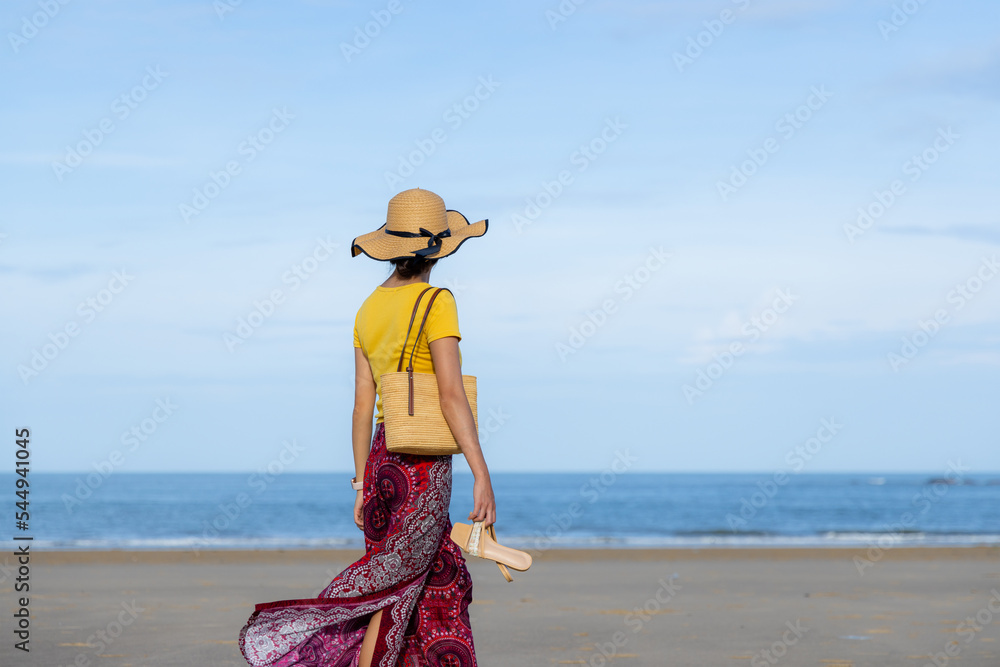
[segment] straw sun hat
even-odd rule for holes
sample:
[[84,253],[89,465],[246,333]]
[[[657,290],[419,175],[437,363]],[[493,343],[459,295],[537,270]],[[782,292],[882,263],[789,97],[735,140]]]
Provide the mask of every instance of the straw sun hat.
[[416,188],[400,192],[389,201],[386,222],[375,231],[359,236],[352,241],[351,252],[352,258],[362,253],[377,260],[403,259],[416,256],[434,259],[442,258],[454,253],[465,240],[484,235],[488,227],[488,219],[471,224],[460,212],[446,209],[443,199],[431,191]]

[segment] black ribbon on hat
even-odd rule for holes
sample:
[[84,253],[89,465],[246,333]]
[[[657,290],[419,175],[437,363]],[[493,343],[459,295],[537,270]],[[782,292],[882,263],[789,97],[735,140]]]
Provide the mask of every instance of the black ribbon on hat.
[[442,232],[436,234],[420,226],[418,233],[403,231],[386,230],[386,234],[402,237],[411,238],[428,237],[427,247],[412,252],[417,256],[424,257],[438,253],[443,243],[443,239],[451,236],[451,229],[446,229]]

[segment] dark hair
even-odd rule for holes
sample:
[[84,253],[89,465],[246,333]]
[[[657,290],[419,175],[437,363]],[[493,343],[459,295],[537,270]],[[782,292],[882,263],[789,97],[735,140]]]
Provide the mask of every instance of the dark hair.
[[406,279],[412,278],[422,274],[437,262],[437,258],[426,258],[414,256],[400,259],[393,259],[389,261],[401,278]]

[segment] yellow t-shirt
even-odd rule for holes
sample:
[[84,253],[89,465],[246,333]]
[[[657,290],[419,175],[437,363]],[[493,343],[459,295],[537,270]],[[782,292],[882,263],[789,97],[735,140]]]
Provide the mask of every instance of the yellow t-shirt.
[[[362,349],[370,364],[378,395],[376,403],[376,424],[383,421],[381,386],[381,373],[396,372],[414,304],[419,293],[429,287],[429,283],[421,282],[395,287],[377,286],[374,292],[363,302],[356,315],[354,330],[354,347]],[[434,301],[413,354],[413,372],[434,373],[429,343],[443,337],[454,336],[461,340],[458,322],[457,305],[451,292],[442,290]],[[433,288],[423,295],[407,341],[402,370],[406,369],[414,344],[414,340],[430,298],[434,293]]]

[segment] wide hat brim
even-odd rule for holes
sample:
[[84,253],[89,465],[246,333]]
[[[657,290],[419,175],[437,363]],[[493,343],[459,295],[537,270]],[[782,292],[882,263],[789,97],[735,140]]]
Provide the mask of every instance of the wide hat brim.
[[[428,237],[405,238],[386,233],[386,223],[374,231],[357,237],[352,241],[351,256],[354,257],[362,253],[374,259],[382,261],[396,259],[404,259],[417,256],[416,252],[428,247]],[[446,215],[450,235],[441,239],[441,244],[437,252],[426,255],[426,259],[439,259],[454,253],[467,239],[485,235],[488,228],[488,218],[471,224],[461,212],[448,209]]]

